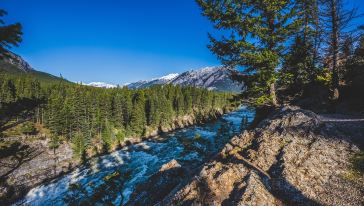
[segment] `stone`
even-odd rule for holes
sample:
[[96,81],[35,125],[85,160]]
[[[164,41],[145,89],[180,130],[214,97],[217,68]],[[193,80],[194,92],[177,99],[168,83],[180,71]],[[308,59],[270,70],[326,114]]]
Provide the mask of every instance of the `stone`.
[[[163,198],[160,194],[156,200],[153,196],[156,190],[139,190],[135,194],[144,192],[144,199],[139,196],[138,203],[145,203],[142,205],[303,205],[348,205],[359,206],[363,205],[364,189],[363,180],[354,182],[342,176],[350,169],[350,159],[353,153],[360,151],[354,143],[352,137],[364,134],[364,125],[360,125],[355,134],[351,131],[354,126],[349,124],[338,129],[338,125],[321,121],[318,115],[312,112],[295,107],[285,107],[260,123],[255,129],[244,132],[240,135],[232,138],[230,142],[226,144],[221,153],[206,163],[192,175],[186,175],[183,181],[179,175],[180,180],[186,184],[173,184],[174,186]],[[168,163],[165,169],[172,168],[177,163]],[[164,184],[171,186],[166,177]],[[136,203],[133,196],[130,203]],[[160,173],[159,178],[165,176]]]
[[170,169],[175,168],[181,167],[181,165],[174,159],[169,162],[163,165],[162,166],[159,171],[162,172]]

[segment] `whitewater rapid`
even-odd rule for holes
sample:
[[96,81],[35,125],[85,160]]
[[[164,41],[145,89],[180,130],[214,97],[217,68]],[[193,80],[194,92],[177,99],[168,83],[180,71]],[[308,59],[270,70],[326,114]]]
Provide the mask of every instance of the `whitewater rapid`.
[[208,157],[219,152],[226,143],[235,135],[240,133],[244,128],[242,121],[243,117],[247,117],[249,122],[253,120],[254,116],[254,112],[246,107],[241,107],[240,109],[225,115],[213,122],[201,125],[188,127],[177,131],[164,134],[152,139],[133,145],[124,148],[106,155],[94,158],[85,165],[64,176],[30,190],[23,199],[13,205],[65,205],[82,204],[103,205],[108,204],[117,205],[121,205],[127,202],[134,189],[137,184],[144,182],[153,174],[157,172],[162,165],[174,159],[182,164],[201,163],[205,161]]

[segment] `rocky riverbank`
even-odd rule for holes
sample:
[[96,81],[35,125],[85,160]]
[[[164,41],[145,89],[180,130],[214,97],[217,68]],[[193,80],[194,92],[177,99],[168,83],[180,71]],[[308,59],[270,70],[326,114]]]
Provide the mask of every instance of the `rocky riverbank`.
[[358,148],[363,146],[364,128],[364,121],[354,121],[344,124],[328,121],[313,112],[292,107],[286,107],[272,115],[263,121],[254,129],[233,138],[216,157],[199,168],[181,168],[178,163],[174,161],[166,165],[145,184],[139,185],[129,201],[129,205],[359,205],[364,205],[364,178],[361,174],[352,176],[352,157],[361,150]]
[[[49,148],[50,140],[42,135],[36,136],[28,136],[7,138],[6,141],[13,141],[15,146],[11,149],[15,151],[10,155],[0,157],[0,202],[6,205],[17,200],[28,192],[31,188],[63,175],[73,170],[82,164],[78,159],[73,158],[73,152],[70,143],[64,142],[55,150]],[[128,138],[110,151],[109,152],[122,148],[127,145],[136,144],[147,139],[152,138],[162,132],[168,132],[189,126],[214,120],[226,113],[232,111],[227,109],[219,109],[201,116],[185,116],[178,118],[170,124],[164,127],[151,130],[142,138]],[[94,145],[101,150],[97,153],[89,154],[89,159],[98,155],[103,155],[101,146]]]

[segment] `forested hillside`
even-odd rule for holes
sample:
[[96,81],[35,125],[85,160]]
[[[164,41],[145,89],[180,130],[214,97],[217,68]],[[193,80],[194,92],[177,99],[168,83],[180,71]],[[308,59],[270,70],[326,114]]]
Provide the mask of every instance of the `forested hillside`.
[[214,114],[232,105],[231,99],[233,95],[226,93],[219,93],[191,87],[184,87],[168,85],[151,87],[147,89],[131,90],[125,87],[112,89],[96,88],[59,81],[53,84],[45,84],[31,77],[21,77],[13,78],[3,74],[0,78],[1,132],[22,122],[19,130],[24,134],[35,134],[39,132],[40,128],[47,129],[46,134],[52,138],[52,146],[57,147],[62,140],[72,141],[76,156],[81,156],[85,155],[86,150],[95,145],[101,145],[106,152],[128,137],[139,137],[146,136],[171,124],[179,118],[189,115],[198,120]]
[[[29,66],[21,57],[17,56],[16,57],[18,58],[10,57],[5,57],[5,59],[0,59],[0,74],[5,74],[9,76],[11,76],[15,78],[19,76],[30,76],[35,79],[36,79],[45,83],[52,83],[56,80],[60,80],[67,81],[67,80],[57,77],[47,73],[35,70],[31,68],[30,69],[26,68],[23,69],[19,64],[27,64],[27,66]],[[17,61],[19,62],[14,62]]]

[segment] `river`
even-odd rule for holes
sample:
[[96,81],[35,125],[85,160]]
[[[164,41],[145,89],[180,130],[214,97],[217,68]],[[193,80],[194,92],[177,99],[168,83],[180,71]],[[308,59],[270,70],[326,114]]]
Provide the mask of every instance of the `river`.
[[224,115],[215,121],[201,125],[197,125],[160,135],[155,138],[147,140],[137,144],[129,146],[109,154],[94,158],[85,165],[64,176],[54,180],[46,184],[36,187],[29,191],[25,197],[14,205],[78,205],[82,203],[86,205],[104,205],[108,203],[114,205],[120,205],[127,202],[136,185],[145,182],[150,176],[158,171],[162,165],[174,159],[182,165],[196,164],[205,162],[208,158],[220,151],[224,146],[233,136],[238,134],[244,129],[245,125],[242,120],[246,117],[249,123],[254,119],[254,112],[246,107],[242,107],[235,111]]

